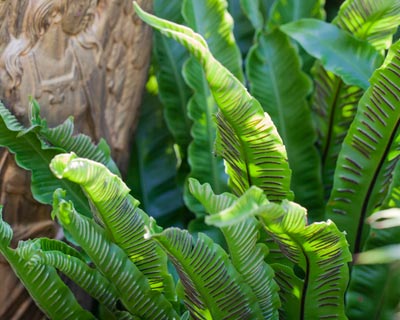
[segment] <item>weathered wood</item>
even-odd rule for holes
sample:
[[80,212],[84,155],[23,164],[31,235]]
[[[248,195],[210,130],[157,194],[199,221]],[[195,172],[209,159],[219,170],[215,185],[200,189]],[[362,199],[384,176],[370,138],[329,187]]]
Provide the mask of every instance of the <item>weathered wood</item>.
[[[41,114],[51,126],[61,123],[70,115],[74,116],[75,130],[89,135],[96,141],[103,137],[110,143],[113,156],[123,173],[126,169],[129,155],[129,144],[136,122],[138,109],[145,82],[150,55],[151,38],[150,29],[135,16],[131,0],[0,0],[0,99],[25,125],[28,120],[28,96],[34,97],[41,105]],[[35,202],[30,192],[29,174],[17,167],[11,155],[5,150],[0,151],[0,202],[3,206],[4,219],[13,226],[16,241],[37,236],[54,236],[58,228],[49,220],[49,208]],[[36,319],[31,307],[31,303],[4,261],[0,261],[0,278],[6,279],[0,291],[0,319]],[[152,0],[142,0],[138,3],[147,10],[151,9]]]

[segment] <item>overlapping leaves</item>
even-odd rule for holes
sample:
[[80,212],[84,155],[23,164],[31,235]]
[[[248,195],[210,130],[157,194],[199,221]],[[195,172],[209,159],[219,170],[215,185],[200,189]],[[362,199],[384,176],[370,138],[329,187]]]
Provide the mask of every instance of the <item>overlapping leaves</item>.
[[101,273],[114,285],[120,299],[124,306],[131,314],[144,319],[176,319],[178,316],[170,303],[163,294],[151,288],[150,277],[146,277],[139,269],[129,258],[127,254],[117,245],[111,241],[107,232],[92,220],[85,217],[76,212],[71,202],[67,202],[64,198],[65,192],[58,190],[55,194],[55,199],[53,207],[53,213],[57,216],[58,220],[65,230],[67,230],[84,251],[85,251]]
[[237,205],[210,216],[205,220],[221,227],[233,226],[253,215],[259,217],[265,229],[278,245],[282,254],[291,261],[300,272],[295,272],[285,265],[277,264],[272,265],[276,272],[276,279],[281,289],[280,294],[283,305],[283,314],[289,319],[294,316],[305,319],[330,318],[345,318],[343,307],[344,296],[348,281],[348,269],[347,262],[352,261],[345,235],[339,231],[332,221],[318,222],[308,225],[307,221],[306,210],[297,204],[285,200],[280,204],[272,203],[268,201],[258,188],[254,187],[247,192],[253,196],[246,198],[247,193],[237,200]]
[[53,267],[45,265],[30,265],[28,261],[22,258],[17,251],[9,247],[13,234],[11,227],[3,220],[0,212],[0,252],[12,267],[14,271],[25,287],[33,299],[47,316],[52,319],[61,319],[71,318],[87,320],[96,318],[92,314],[82,308],[71,291],[61,279]]
[[237,222],[221,228],[227,244],[230,258],[233,264],[253,291],[259,303],[262,313],[264,319],[278,319],[278,308],[280,304],[278,293],[278,287],[273,279],[274,273],[272,269],[264,260],[266,253],[268,249],[265,244],[259,243],[260,233],[260,225],[255,217],[249,214],[265,201],[265,197],[261,189],[251,188],[239,199],[228,193],[215,195],[209,184],[201,185],[196,180],[190,180],[190,188],[195,197],[200,201],[211,215],[206,217],[207,223],[213,223],[213,215],[222,212],[229,212],[234,211],[239,212]]
[[228,174],[230,178],[230,185],[236,194],[242,194],[250,185],[256,185],[263,189],[272,200],[277,200],[293,196],[289,188],[290,182],[290,171],[287,164],[286,152],[279,136],[269,116],[264,114],[258,101],[251,97],[241,83],[212,56],[203,38],[190,29],[155,17],[145,13],[136,4],[136,9],[141,18],[166,35],[175,39],[187,47],[192,54],[199,60],[204,69],[208,83],[221,112],[218,125],[219,129],[217,138],[218,150],[226,160]]
[[398,85],[398,71],[400,67],[400,41],[393,45],[383,67],[377,70],[371,78],[371,86],[360,100],[356,116],[344,141],[338,160],[333,189],[327,208],[327,216],[336,222],[339,228],[347,231],[352,251],[359,252],[363,245],[367,233],[364,221],[383,200],[389,187],[393,170],[399,158],[399,132],[400,114],[399,109],[400,89]]
[[150,241],[145,240],[143,236],[145,232],[145,225],[149,224],[149,218],[142,210],[138,208],[139,202],[129,195],[129,190],[119,177],[113,174],[100,164],[86,159],[78,158],[73,154],[61,154],[54,158],[51,164],[51,169],[58,178],[65,178],[80,185],[88,196],[95,216],[101,225],[103,225],[115,243],[120,246],[143,273],[148,277],[150,285],[154,290],[170,293],[172,280],[167,270],[166,255]]

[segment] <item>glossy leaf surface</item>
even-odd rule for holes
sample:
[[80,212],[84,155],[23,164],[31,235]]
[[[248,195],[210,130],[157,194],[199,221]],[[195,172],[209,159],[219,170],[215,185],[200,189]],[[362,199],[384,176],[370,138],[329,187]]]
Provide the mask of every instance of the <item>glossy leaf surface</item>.
[[219,130],[217,138],[217,149],[222,155],[226,161],[228,174],[230,178],[230,184],[235,193],[241,194],[251,185],[259,185],[273,201],[292,196],[289,189],[290,179],[290,171],[288,167],[285,150],[281,140],[270,118],[264,114],[258,101],[251,97],[241,83],[214,58],[209,51],[204,39],[190,29],[155,17],[148,14],[135,5],[136,10],[142,19],[165,34],[172,37],[186,46],[190,51],[201,63],[204,69],[208,83],[221,112],[221,116],[218,119]]
[[365,90],[369,87],[369,79],[376,68],[380,66],[383,61],[382,56],[367,42],[359,40],[342,31],[335,26],[318,20],[310,19],[303,19],[298,21],[281,26],[281,30],[300,43],[305,50],[310,54],[321,61],[326,70],[331,71],[342,78],[345,83],[359,86]]

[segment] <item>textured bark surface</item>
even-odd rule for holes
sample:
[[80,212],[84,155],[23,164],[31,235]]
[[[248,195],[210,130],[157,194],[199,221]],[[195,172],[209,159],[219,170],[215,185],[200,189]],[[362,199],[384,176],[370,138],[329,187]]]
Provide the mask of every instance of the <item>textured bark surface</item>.
[[[136,124],[137,113],[146,79],[150,57],[151,31],[134,13],[131,0],[0,0],[0,99],[23,123],[27,123],[29,114],[28,97],[32,95],[41,105],[41,115],[52,126],[62,123],[69,116],[74,116],[75,131],[87,134],[97,142],[101,137],[105,138],[111,147],[113,156],[123,173],[127,169],[130,139]],[[2,148],[0,154],[0,202],[3,206],[3,218],[12,225],[14,232],[14,244],[23,239],[39,236],[55,237],[57,226],[50,220],[49,207],[37,203],[31,195],[29,174],[16,166],[12,155]],[[0,256],[0,276],[2,283],[0,294],[0,319],[39,319],[43,317],[35,308],[5,261]],[[137,0],[146,11],[151,9],[151,0]]]

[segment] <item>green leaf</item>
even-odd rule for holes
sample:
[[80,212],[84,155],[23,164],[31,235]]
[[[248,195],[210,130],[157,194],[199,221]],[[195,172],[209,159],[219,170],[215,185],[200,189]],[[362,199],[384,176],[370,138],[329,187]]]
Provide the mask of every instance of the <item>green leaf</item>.
[[[357,254],[354,261],[358,264],[352,267],[351,280],[347,294],[347,314],[353,319],[394,319],[397,312],[398,301],[400,300],[400,275],[398,266],[398,262],[390,265],[382,263],[388,262],[392,262],[399,258],[400,220],[400,216],[398,206],[398,190],[400,179],[399,173],[400,163],[398,162],[395,170],[393,179],[388,194],[381,208],[392,208],[374,213],[367,219],[371,227],[366,243],[363,249],[367,251]],[[359,265],[359,263],[378,263],[371,265]]]
[[[283,24],[299,20],[305,18],[312,18],[324,20],[326,15],[324,9],[325,0],[310,0],[306,1],[298,0],[275,0],[273,3],[269,13],[267,25],[265,29],[270,32]],[[314,63],[315,59],[308,54],[304,49],[300,48],[298,53],[297,53],[302,61],[302,69],[308,73]]]
[[170,228],[160,233],[151,232],[150,236],[167,252],[179,275],[180,279],[185,291],[185,304],[194,319],[262,319],[261,310],[250,288],[244,283],[242,278],[230,262],[227,254],[206,235],[199,233],[196,241],[187,231],[183,231],[176,228]]
[[[228,174],[230,178],[230,184],[236,194],[241,194],[251,185],[256,185],[262,188],[271,200],[278,200],[292,196],[289,186],[290,182],[290,171],[288,167],[285,149],[279,136],[270,118],[264,114],[259,102],[250,96],[239,80],[233,77],[231,73],[220,64],[210,53],[204,39],[190,29],[155,17],[142,11],[135,2],[136,11],[140,17],[166,35],[172,37],[186,46],[193,55],[199,60],[203,67],[211,90],[223,116],[219,116],[219,131],[217,139],[218,150],[226,153],[221,155],[226,159]],[[227,145],[234,146],[234,149],[228,150]]]
[[50,239],[40,238],[19,243],[17,251],[22,258],[28,261],[29,266],[44,265],[52,267],[60,271],[67,276],[99,302],[110,310],[114,310],[118,299],[119,299],[115,288],[104,276],[95,269],[89,267],[78,252],[73,248],[62,242]]
[[95,216],[108,232],[112,240],[124,250],[129,257],[148,278],[152,289],[162,292],[166,292],[167,295],[171,293],[172,280],[167,268],[167,256],[151,241],[144,239],[145,230],[145,226],[149,224],[150,219],[143,211],[138,208],[139,202],[129,195],[129,189],[118,176],[113,174],[103,165],[87,159],[78,158],[73,154],[60,154],[52,160],[50,167],[54,174],[59,178],[64,178],[78,184],[82,187],[89,199],[94,211]]
[[222,228],[237,224],[250,217],[257,215],[259,210],[259,207],[264,204],[268,204],[269,202],[266,198],[262,190],[257,187],[253,186],[244,193],[244,194],[235,201],[233,205],[228,207],[216,214],[213,214],[205,218],[206,223]]
[[201,185],[196,180],[191,180],[191,189],[194,194],[205,207],[210,209],[211,215],[206,217],[206,222],[218,225],[223,224],[223,217],[233,217],[237,222],[232,225],[226,227],[222,227],[221,230],[224,235],[229,251],[230,258],[233,264],[253,291],[256,296],[261,308],[264,319],[278,319],[278,308],[280,304],[278,292],[278,287],[274,280],[274,273],[271,267],[265,263],[264,258],[268,251],[268,247],[264,244],[258,242],[260,235],[259,231],[260,225],[254,216],[249,216],[249,212],[257,208],[261,204],[267,200],[261,189],[253,187],[235,201],[230,194],[215,195],[212,190],[209,184]]
[[[313,71],[315,83],[315,89],[313,99],[313,108],[319,139],[318,143],[322,157],[322,172],[325,189],[326,198],[329,198],[333,182],[333,177],[340,148],[349,127],[354,118],[359,100],[363,92],[359,87],[344,84],[341,79],[323,68],[319,61],[314,67]],[[333,23],[343,30],[351,33],[357,38],[366,40],[378,50],[386,49],[391,42],[391,37],[398,25],[400,5],[398,1],[364,0],[349,0],[344,3]]]
[[96,319],[93,315],[81,307],[70,290],[61,279],[54,268],[43,265],[31,265],[18,254],[18,251],[14,250],[9,247],[13,234],[11,227],[3,220],[0,212],[0,252],[10,264],[13,270],[28,291],[35,302],[44,313],[51,319]]
[[[184,74],[187,84],[194,90],[194,94],[190,100],[188,105],[189,115],[193,122],[191,133],[193,139],[188,150],[188,160],[191,170],[189,177],[195,178],[203,182],[208,181],[217,190],[221,192],[227,190],[227,177],[224,171],[224,166],[223,159],[215,154],[214,148],[215,144],[217,126],[214,120],[214,116],[218,109],[215,101],[209,89],[201,66],[194,58],[190,58],[184,66]],[[185,201],[189,208],[193,212],[199,217],[204,215],[204,210],[191,195],[185,186]]]
[[346,0],[340,8],[337,18],[334,19],[333,23],[337,25],[338,27],[351,33],[358,38],[367,40],[371,44],[378,50],[384,50],[389,48],[392,42],[392,39],[398,28],[400,15],[400,2],[396,0]]
[[210,184],[206,183],[201,185],[198,180],[189,177],[189,188],[191,193],[201,202],[205,209],[209,214],[215,214],[231,206],[238,198],[232,194],[227,192],[222,194],[216,195],[212,189]]
[[[186,63],[183,70],[183,74],[187,84],[194,90],[188,106],[189,116],[193,121],[191,133],[193,140],[188,149],[188,159],[191,169],[190,176],[203,182],[208,181],[214,189],[220,192],[227,190],[227,177],[224,171],[223,159],[215,154],[214,149],[217,126],[214,120],[218,107],[209,88],[201,65],[196,59],[190,58]],[[227,10],[227,2],[223,0],[212,0],[202,1],[184,0],[182,10],[186,24],[205,38],[213,55],[239,78],[243,79],[240,54],[239,50],[235,43],[232,30],[233,26],[232,19]],[[188,191],[186,184],[185,195],[185,201],[190,209],[198,216],[204,215],[204,210]],[[213,32],[213,30],[223,30],[220,32]]]
[[291,188],[294,192],[296,201],[309,209],[311,218],[315,220],[323,220],[323,192],[320,171],[320,159],[315,147],[316,135],[313,126],[310,110],[307,103],[307,96],[311,90],[311,83],[305,74],[301,70],[301,64],[296,50],[291,44],[287,36],[278,30],[268,33],[260,33],[257,38],[257,43],[250,51],[247,62],[247,70],[251,93],[259,100],[264,109],[271,117],[285,145],[288,154],[289,164],[292,170]]
[[240,52],[235,42],[233,34],[233,20],[227,9],[228,4],[226,0],[205,0],[201,1],[193,0],[183,0],[182,11],[186,24],[194,31],[201,35],[206,41],[212,55],[238,79],[243,82],[244,76],[242,70],[242,66]]
[[325,199],[329,198],[333,183],[334,173],[338,156],[344,139],[356,113],[358,103],[364,91],[356,86],[346,85],[341,79],[330,72],[325,70],[319,61],[317,62],[312,69],[315,84],[315,88],[312,100],[312,108],[315,122],[318,134],[318,139],[317,143],[321,156],[321,167]]
[[281,26],[281,30],[300,43],[305,50],[310,54],[321,61],[325,69],[330,71],[341,77],[346,84],[356,85],[364,89],[368,89],[369,85],[368,80],[376,68],[380,66],[383,60],[381,55],[367,42],[355,38],[333,25],[318,20],[310,19],[303,19],[298,21],[289,23]]
[[[202,67],[196,59],[190,58],[184,65],[183,74],[187,84],[194,90],[188,105],[189,117],[194,121],[191,132],[193,139],[188,151],[188,159],[191,169],[190,176],[203,182],[208,181],[214,189],[220,192],[227,190],[227,177],[224,171],[223,159],[214,155],[214,147],[216,135],[216,124],[214,120],[214,116],[218,109],[217,105],[208,86]],[[240,52],[234,40],[232,19],[227,10],[227,4],[225,0],[212,0],[202,1],[184,0],[183,5],[183,13],[187,25],[204,37],[208,44],[211,51],[218,60],[235,74],[242,79]],[[199,216],[204,215],[204,210],[188,191],[186,184],[185,200],[189,208]],[[213,32],[213,30],[221,30],[221,32]]]
[[326,15],[324,9],[325,0],[310,0],[306,1],[300,0],[276,0],[273,4],[270,12],[269,19],[269,27],[279,26],[287,23],[299,20],[305,18],[313,18],[317,19],[324,20]]
[[[283,305],[283,312],[289,320],[295,316],[303,319],[332,318],[344,318],[344,296],[348,282],[348,271],[347,262],[352,260],[344,234],[339,231],[332,221],[314,223],[307,226],[307,218],[305,209],[294,203],[284,200],[281,205],[268,202],[257,189],[253,187],[230,207],[206,219],[226,227],[235,228],[239,221],[244,221],[246,217],[259,216],[266,230],[279,246],[280,252],[295,264],[295,268],[300,269],[303,275],[301,278],[293,273],[293,270],[279,264],[272,265],[277,271],[276,280],[281,286],[280,294]],[[250,234],[242,230],[239,234]]]
[[271,264],[275,274],[275,280],[279,286],[280,290],[279,295],[282,302],[282,306],[279,310],[280,319],[297,319],[301,313],[301,306],[299,302],[302,293],[303,283],[302,279],[296,276],[294,272],[292,267],[277,263],[273,263],[275,264]]
[[[344,296],[348,283],[348,268],[347,263],[352,260],[344,234],[339,231],[332,221],[314,223],[310,225],[306,224],[306,210],[293,202],[283,201],[281,205],[271,203],[265,206],[264,210],[259,215],[266,230],[279,245],[282,253],[286,255],[302,272],[302,287],[298,288],[299,280],[290,281],[296,288],[296,295],[297,299],[293,300],[293,291],[291,300],[287,300],[288,292],[283,292],[283,308],[287,313],[293,308],[300,311],[296,316],[301,319],[312,319],[329,318],[346,319],[343,308],[344,302]],[[295,275],[285,274],[289,279]],[[292,302],[285,305],[285,300]],[[279,271],[285,271],[281,267]]]
[[177,159],[174,150],[174,141],[168,130],[164,121],[163,112],[159,100],[155,96],[148,94],[144,94],[142,102],[142,106],[131,154],[131,162],[126,182],[128,186],[132,189],[131,194],[141,202],[142,207],[145,212],[154,217],[161,226],[182,224],[187,210],[183,202],[182,187],[178,185]]
[[262,14],[260,9],[261,5],[260,0],[240,0],[240,4],[242,9],[244,13],[251,22],[255,30],[260,30],[263,28],[264,24],[264,19],[263,14]]
[[31,171],[31,188],[34,198],[38,201],[45,204],[52,204],[52,192],[57,188],[62,188],[68,191],[68,196],[76,205],[83,214],[90,216],[91,214],[88,203],[80,187],[69,182],[56,179],[49,169],[49,165],[54,156],[60,153],[60,149],[46,146],[36,133],[39,129],[36,125],[36,129],[27,131],[17,120],[1,102],[0,105],[0,146],[6,147],[11,153],[15,154],[15,159],[17,164],[24,169]]
[[104,139],[101,139],[98,145],[94,145],[92,140],[89,136],[82,134],[74,135],[74,128],[73,119],[71,116],[62,124],[54,128],[49,128],[46,126],[42,126],[38,134],[41,138],[55,148],[59,148],[60,152],[75,152],[80,157],[84,157],[103,164],[112,172],[120,176],[121,175],[117,166],[111,157],[111,151],[108,145]]
[[398,303],[400,299],[400,271],[398,262],[397,264],[361,265],[353,267],[352,274],[352,279],[346,299],[346,313],[350,319],[359,320],[369,319],[374,320],[394,320],[398,315]]
[[241,3],[242,0],[228,0],[229,6],[229,11],[233,18],[234,22],[234,36],[239,47],[243,58],[246,56],[249,49],[251,47],[254,36],[255,31],[251,23],[246,16],[246,15],[242,8]]
[[333,190],[327,206],[327,217],[335,221],[339,229],[347,232],[347,238],[350,244],[352,252],[358,253],[363,246],[368,229],[364,224],[365,219],[381,204],[388,190],[391,180],[391,175],[399,157],[399,142],[400,104],[398,103],[400,95],[399,79],[398,74],[400,41],[393,46],[383,66],[375,72],[371,79],[371,87],[364,95],[360,101],[356,116],[344,141],[338,160],[334,180]]
[[[187,103],[191,93],[189,88],[185,83],[181,73],[182,68],[184,63],[188,57],[187,51],[178,43],[170,39],[163,37],[158,33],[154,33],[153,49],[157,67],[156,72],[159,88],[159,95],[164,107],[165,117],[167,125],[176,142],[185,150],[191,141],[190,134],[190,129],[192,124],[187,114]],[[154,11],[156,15],[178,23],[183,23],[183,18],[181,14],[182,0],[173,0],[166,2],[163,0],[155,0],[153,6]]]
[[[378,320],[383,319],[395,319],[398,309],[398,303],[400,299],[400,276],[398,262],[392,265],[383,263],[392,262],[400,259],[400,247],[399,243],[400,233],[400,227],[394,227],[386,229],[371,229],[364,248],[366,251],[355,256],[355,264],[352,269],[351,279],[346,298],[347,302],[346,311],[350,318],[355,320],[368,319]],[[368,263],[368,265],[358,265],[361,263]]]
[[160,292],[153,290],[148,280],[145,276],[135,265],[121,248],[112,242],[105,231],[93,221],[77,213],[73,207],[72,203],[64,200],[64,192],[57,190],[55,193],[55,202],[53,207],[58,220],[65,230],[67,230],[80,246],[87,254],[102,274],[115,286],[121,301],[126,309],[132,314],[144,319],[176,319],[178,317],[171,305]]

